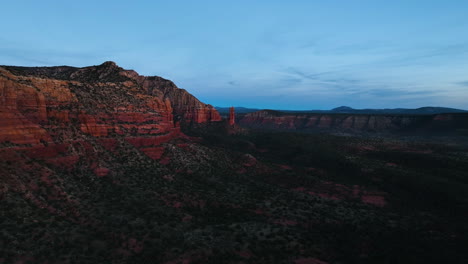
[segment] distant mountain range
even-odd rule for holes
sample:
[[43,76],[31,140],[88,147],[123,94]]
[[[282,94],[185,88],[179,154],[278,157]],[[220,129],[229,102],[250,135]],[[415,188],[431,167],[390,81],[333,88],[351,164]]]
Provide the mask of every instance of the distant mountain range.
[[[448,113],[468,113],[468,111],[459,109],[443,107],[423,107],[414,109],[408,108],[395,108],[391,109],[387,108],[383,109],[355,109],[348,106],[339,106],[341,107],[334,108],[330,110],[278,110],[276,111],[291,113],[337,113],[360,114],[400,114],[423,115],[439,114]],[[262,109],[255,108],[235,107],[236,114],[244,114],[258,111]],[[215,107],[221,115],[229,114],[229,107]]]
[[341,113],[348,113],[381,114],[431,114],[454,113],[459,113],[468,112],[464,110],[451,108],[441,107],[424,107],[413,109],[404,108],[384,109],[354,109],[350,107],[346,106],[341,106],[330,110],[330,112]]

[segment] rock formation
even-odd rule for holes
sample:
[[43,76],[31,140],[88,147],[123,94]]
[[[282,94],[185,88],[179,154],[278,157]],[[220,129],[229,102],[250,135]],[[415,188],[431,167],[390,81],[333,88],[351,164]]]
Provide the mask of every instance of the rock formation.
[[111,171],[100,163],[99,151],[114,151],[119,148],[135,148],[152,159],[160,159],[165,151],[160,145],[173,139],[186,137],[181,133],[179,123],[202,123],[222,120],[217,111],[211,106],[201,102],[186,91],[179,88],[173,83],[160,77],[144,77],[131,70],[124,70],[112,62],[106,62],[101,65],[81,68],[64,66],[56,67],[26,67],[0,66],[0,151],[14,161],[20,155],[43,160],[51,165],[67,168],[86,159],[90,169],[100,176],[106,175]]
[[169,100],[175,117],[183,122],[190,122],[201,123],[221,120],[219,113],[210,105],[203,103],[183,89],[179,89],[173,82],[157,76],[142,76],[132,70],[125,70],[114,63],[109,61],[97,66],[78,68],[65,66],[53,67],[25,67],[3,66],[2,68],[14,75],[39,78],[50,83],[54,80],[58,81],[101,84],[106,83],[116,83],[125,86],[129,89],[138,89],[140,95],[154,96],[163,102]]
[[234,107],[230,107],[229,120],[229,125],[231,125],[231,126],[235,124],[235,111]]
[[407,131],[411,130],[432,132],[437,131],[452,131],[468,129],[468,114],[461,113],[453,114],[421,115],[381,114],[317,114],[289,113],[267,110],[263,110],[246,114],[243,118],[238,121],[241,126],[252,128],[290,130],[303,130],[308,131],[327,130],[355,132],[384,132]]

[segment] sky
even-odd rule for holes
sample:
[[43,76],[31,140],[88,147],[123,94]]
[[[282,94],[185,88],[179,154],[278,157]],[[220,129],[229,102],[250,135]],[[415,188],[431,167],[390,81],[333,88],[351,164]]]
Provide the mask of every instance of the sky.
[[51,0],[31,1],[19,0],[11,1],[1,0],[0,65],[41,66],[67,65],[80,67],[99,64],[110,60],[127,69],[133,69],[143,75],[157,75],[171,80],[204,102],[217,106],[238,106],[277,109],[329,109],[343,105],[359,108],[383,108],[441,106],[468,109],[468,1],[464,0],[339,0],[268,0],[233,1],[207,0],[137,1],[103,0],[57,1]]

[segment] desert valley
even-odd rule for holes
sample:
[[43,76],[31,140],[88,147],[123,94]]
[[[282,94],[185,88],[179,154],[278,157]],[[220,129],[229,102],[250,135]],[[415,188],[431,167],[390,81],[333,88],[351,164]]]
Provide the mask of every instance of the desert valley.
[[0,66],[0,263],[285,263],[308,264],[345,263],[463,263],[467,260],[468,230],[468,111],[435,108],[403,111],[361,111],[345,108],[319,112],[256,110],[236,113],[236,108],[216,108],[203,102],[165,78],[143,76],[132,70],[125,70],[112,61],[100,65],[80,68],[67,66],[49,67]]

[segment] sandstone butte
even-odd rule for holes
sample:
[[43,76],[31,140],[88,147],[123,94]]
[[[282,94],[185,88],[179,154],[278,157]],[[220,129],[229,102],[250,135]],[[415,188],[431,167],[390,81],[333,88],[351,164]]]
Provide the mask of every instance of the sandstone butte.
[[[89,171],[93,171],[97,176],[102,177],[112,172],[101,157],[102,151],[115,152],[123,148],[132,148],[154,160],[160,159],[164,153],[164,143],[174,139],[188,139],[180,130],[180,124],[201,123],[221,121],[219,113],[210,105],[203,103],[183,89],[179,89],[173,82],[156,76],[150,77],[142,76],[132,70],[124,70],[113,62],[106,62],[101,65],[79,68],[65,66],[53,67],[30,67],[0,66],[0,160],[5,164],[16,164],[11,166],[15,171],[1,169],[0,174],[2,179],[18,180],[14,175],[40,171],[43,176],[53,173],[53,169],[73,169],[76,163],[87,164]],[[49,167],[38,167],[31,160],[45,162]]]

